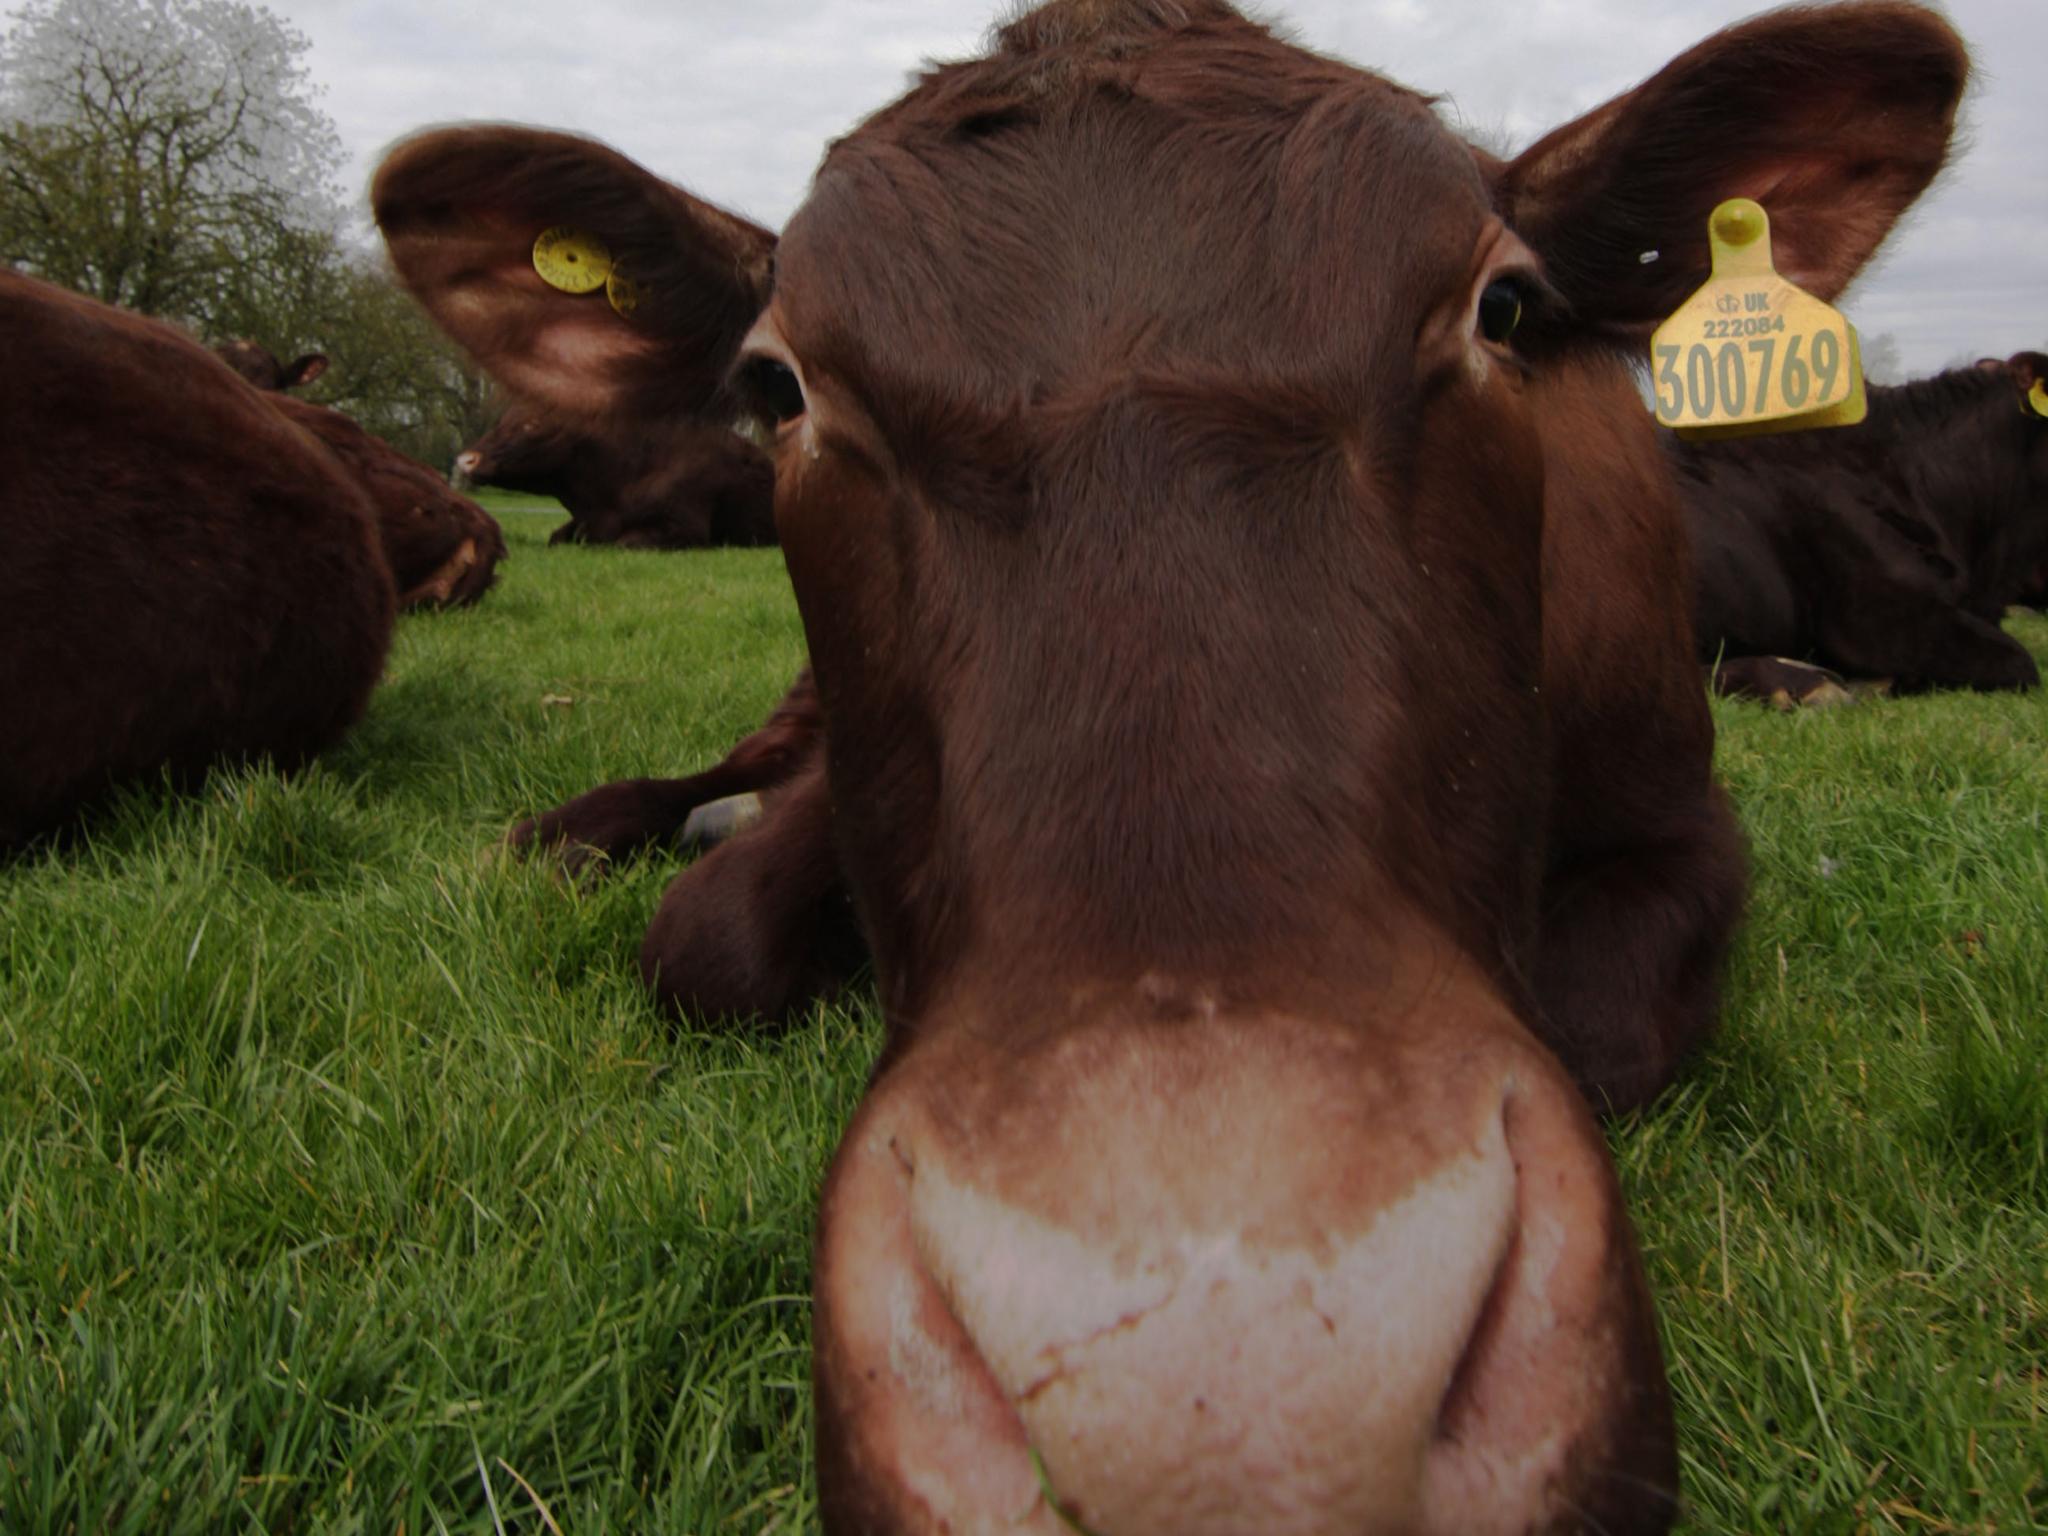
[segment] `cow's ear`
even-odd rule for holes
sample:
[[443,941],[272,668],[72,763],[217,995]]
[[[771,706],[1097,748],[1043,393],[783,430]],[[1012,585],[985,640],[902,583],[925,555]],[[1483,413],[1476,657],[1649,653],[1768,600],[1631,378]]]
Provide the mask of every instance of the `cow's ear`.
[[[530,129],[478,126],[428,132],[402,143],[385,159],[372,186],[372,204],[399,276],[440,326],[509,389],[573,416],[633,419],[703,411],[715,401],[740,343],[765,303],[775,238],[770,232],[682,192],[613,150],[587,139]],[[566,293],[542,279],[533,262],[536,238],[564,227],[601,244],[631,289],[630,300],[615,305],[602,285],[587,293]]]
[[1711,211],[1726,198],[1749,197],[1767,209],[1777,270],[1808,292],[1830,299],[1844,288],[1943,164],[1969,67],[1963,43],[1939,16],[1916,5],[1875,0],[1870,3],[1789,8],[1733,27],[1690,50],[1640,86],[1540,140],[1501,171],[1496,192],[1504,217],[1543,259],[1550,277],[1588,326],[1612,336],[1641,341],[1710,274],[1707,228]]
[[2037,352],[2023,352],[2015,354],[2002,365],[2011,375],[2024,406],[2033,415],[2048,419],[2048,354]]
[[285,390],[301,387],[318,379],[326,372],[329,366],[329,359],[325,354],[311,353],[296,358],[282,369],[279,388]]

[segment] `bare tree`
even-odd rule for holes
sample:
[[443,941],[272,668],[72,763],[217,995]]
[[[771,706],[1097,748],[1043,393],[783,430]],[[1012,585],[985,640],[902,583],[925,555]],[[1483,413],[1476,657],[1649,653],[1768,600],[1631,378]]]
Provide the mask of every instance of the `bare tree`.
[[342,222],[333,179],[342,154],[335,126],[319,108],[302,60],[309,41],[266,8],[237,0],[31,0],[0,44],[0,260],[109,302],[213,329],[212,320],[243,286],[294,260],[293,242],[334,236]]

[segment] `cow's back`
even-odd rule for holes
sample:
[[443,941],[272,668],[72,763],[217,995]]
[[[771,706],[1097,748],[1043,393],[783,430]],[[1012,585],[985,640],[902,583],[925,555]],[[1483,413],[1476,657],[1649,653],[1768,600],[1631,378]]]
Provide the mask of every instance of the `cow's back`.
[[12,274],[0,274],[0,332],[10,364],[0,377],[0,531],[9,555],[0,564],[0,690],[11,724],[0,752],[0,842],[15,841],[60,819],[109,782],[169,772],[185,778],[214,759],[267,755],[290,765],[332,743],[356,720],[380,674],[393,623],[393,592],[368,504],[337,463],[213,357],[171,329]]

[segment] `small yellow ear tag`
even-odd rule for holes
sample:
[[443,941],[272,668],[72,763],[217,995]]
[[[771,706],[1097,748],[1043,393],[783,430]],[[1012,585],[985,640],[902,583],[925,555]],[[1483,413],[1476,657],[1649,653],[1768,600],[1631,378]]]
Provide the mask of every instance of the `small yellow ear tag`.
[[1651,341],[1656,418],[1688,439],[1711,439],[1855,424],[1864,418],[1867,408],[1858,334],[1838,311],[1782,278],[1773,266],[1768,216],[1757,202],[1739,198],[1720,203],[1709,219],[1712,277],[1657,329]]
[[623,318],[630,318],[640,301],[640,291],[638,285],[614,265],[606,281],[606,294],[611,307]]
[[2028,406],[2036,416],[2048,418],[2048,381],[2036,380],[2026,396]]
[[531,264],[543,280],[556,289],[569,294],[586,294],[604,286],[611,274],[613,265],[610,251],[603,241],[592,235],[569,226],[556,226],[543,231],[534,241]]

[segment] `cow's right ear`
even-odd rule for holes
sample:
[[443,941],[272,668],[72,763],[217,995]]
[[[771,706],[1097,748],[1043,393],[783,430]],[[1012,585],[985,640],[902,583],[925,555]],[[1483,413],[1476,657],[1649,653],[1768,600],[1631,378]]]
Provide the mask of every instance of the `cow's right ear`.
[[2048,354],[2028,351],[2014,354],[2000,366],[2012,376],[2023,404],[2029,413],[2038,417],[2048,418]]
[[1866,0],[1853,4],[1789,6],[1745,21],[1696,46],[1636,88],[1546,136],[1504,167],[1495,191],[1504,216],[1537,254],[1585,327],[1639,344],[1709,276],[1709,214],[1726,198],[1753,198],[1769,213],[1775,266],[1786,278],[1824,300],[1840,293],[1943,164],[1969,66],[1961,40],[1936,12],[1898,0]]
[[312,353],[300,356],[282,369],[279,389],[286,390],[302,387],[320,378],[328,370],[329,360],[325,354]]
[[[372,186],[372,205],[400,278],[439,324],[500,383],[572,417],[630,419],[698,413],[712,406],[743,338],[766,302],[775,235],[685,193],[600,143],[568,135],[501,125],[429,131],[402,143],[385,159]],[[545,282],[533,265],[534,242],[544,231],[565,226],[601,241],[635,292],[629,314],[607,301],[606,291],[568,294]]]

